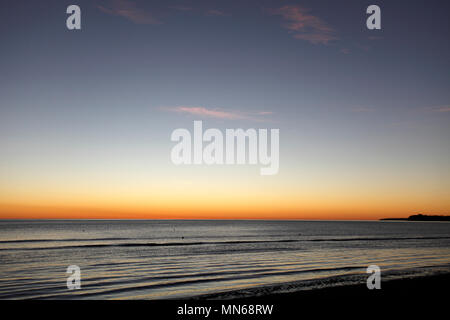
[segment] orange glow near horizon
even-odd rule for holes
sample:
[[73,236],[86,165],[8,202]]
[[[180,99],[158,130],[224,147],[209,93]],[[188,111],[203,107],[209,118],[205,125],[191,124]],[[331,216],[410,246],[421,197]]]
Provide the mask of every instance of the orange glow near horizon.
[[299,206],[291,203],[282,205],[276,202],[272,203],[265,201],[257,205],[238,201],[231,203],[225,201],[213,203],[180,202],[175,201],[170,205],[147,205],[143,204],[135,205],[126,204],[106,205],[89,205],[83,206],[74,204],[70,205],[57,204],[53,205],[39,204],[22,204],[0,203],[0,219],[237,219],[296,220],[376,220],[388,217],[396,217],[403,218],[416,213],[437,214],[445,214],[445,212],[440,212],[438,207],[434,212],[414,210],[413,206],[404,210],[399,206],[388,207],[383,205],[371,206],[370,210],[359,204],[336,206],[336,203]]
[[262,177],[254,170],[242,167],[216,168],[186,166],[166,170],[162,167],[159,171],[139,170],[122,170],[65,172],[51,169],[28,173],[0,183],[0,219],[247,219],[361,220],[376,220],[389,217],[407,217],[417,213],[447,215],[450,202],[446,189],[437,192],[433,181],[422,180],[421,185],[405,180],[388,180],[386,176],[369,176],[356,171],[352,173],[338,171],[320,175],[287,169],[275,177]]

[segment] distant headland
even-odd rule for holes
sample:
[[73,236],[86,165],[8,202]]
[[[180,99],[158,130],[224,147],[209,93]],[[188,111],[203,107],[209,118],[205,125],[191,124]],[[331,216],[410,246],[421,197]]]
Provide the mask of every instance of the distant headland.
[[384,218],[379,220],[393,220],[398,221],[396,220],[405,221],[450,221],[450,216],[442,215],[428,215],[419,214],[415,215],[412,215],[407,218]]

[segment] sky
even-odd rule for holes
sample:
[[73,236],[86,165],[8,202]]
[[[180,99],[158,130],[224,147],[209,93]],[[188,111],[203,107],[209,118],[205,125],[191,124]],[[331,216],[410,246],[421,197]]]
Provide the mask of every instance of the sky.
[[[442,1],[213,1],[143,1],[139,0],[65,1],[31,1],[16,0],[0,2],[0,218],[229,219],[375,219],[386,217],[406,217],[413,214],[450,214],[450,88],[449,3]],[[175,143],[170,140],[171,133],[178,128],[193,130],[193,120],[202,120],[204,128],[278,128],[280,133],[279,174],[261,177],[258,165],[173,165],[169,154]],[[81,9],[81,30],[68,30],[66,7],[76,3]],[[368,30],[366,8],[375,3],[381,8],[381,30]]]

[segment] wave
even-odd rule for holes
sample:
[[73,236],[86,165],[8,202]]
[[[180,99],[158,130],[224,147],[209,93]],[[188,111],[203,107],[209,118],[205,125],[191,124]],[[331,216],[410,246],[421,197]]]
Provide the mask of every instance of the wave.
[[[0,251],[23,250],[48,250],[71,249],[96,248],[117,247],[152,247],[189,246],[212,245],[228,245],[251,244],[280,243],[313,242],[333,242],[356,241],[393,241],[416,240],[423,240],[450,239],[450,237],[393,237],[375,238],[365,237],[363,238],[327,238],[305,239],[293,239],[269,240],[219,241],[178,242],[139,242],[111,243],[89,244],[74,245],[41,247],[32,247],[26,248],[22,247],[14,248],[0,248]],[[76,239],[40,240],[36,239],[24,240],[14,240],[0,241],[0,243],[22,243],[64,241],[70,242],[97,241],[137,240],[136,238],[132,239],[122,238],[101,238],[97,239]]]
[[28,243],[49,242],[72,242],[91,241],[108,241],[129,240],[139,240],[139,238],[92,238],[88,239],[84,238],[71,238],[73,239],[67,238],[69,239],[34,239],[12,240],[0,240],[0,244],[2,243],[6,244],[11,243]]
[[[348,274],[341,274],[289,282],[258,286],[240,289],[233,289],[220,292],[197,295],[187,298],[194,300],[226,300],[242,298],[253,298],[275,294],[295,292],[307,290],[314,290],[326,288],[354,285],[361,285],[366,283],[367,278],[367,274],[363,273],[352,273]],[[450,265],[444,264],[440,266],[434,266],[415,268],[389,270],[384,272],[383,281],[401,280],[443,275],[450,275]]]
[[269,241],[238,241],[200,242],[169,242],[165,243],[153,242],[143,243],[139,242],[133,243],[123,243],[101,244],[72,245],[65,246],[43,247],[19,248],[0,248],[0,250],[40,250],[68,249],[81,248],[92,248],[115,247],[150,247],[173,246],[187,246],[210,245],[218,245],[241,244],[247,244],[270,243],[275,243],[298,242],[302,240],[271,240]]
[[328,238],[313,239],[307,240],[310,241],[341,241],[385,241],[406,240],[427,240],[446,239],[450,239],[450,237],[444,236],[440,237],[378,237],[372,238],[368,237],[354,238],[338,238],[326,239]]
[[[300,270],[277,271],[273,271],[269,269],[253,270],[248,270],[237,272],[198,273],[198,274],[183,275],[174,277],[152,277],[139,279],[132,281],[104,282],[100,281],[96,283],[86,284],[82,288],[87,291],[78,293],[76,298],[95,298],[100,296],[130,292],[134,292],[166,288],[172,288],[177,286],[196,285],[196,284],[225,282],[241,280],[258,279],[276,276],[283,276],[299,274],[312,273],[318,274],[332,272],[352,271],[363,270],[364,266],[345,266],[334,268],[316,268]],[[35,288],[26,290],[19,290],[16,292],[0,292],[0,299],[13,299],[26,293],[30,295],[38,295],[38,299],[50,299],[54,298],[63,299],[70,296],[61,292],[56,294],[45,294],[44,288]],[[157,280],[157,282],[149,284],[144,282],[150,280]]]

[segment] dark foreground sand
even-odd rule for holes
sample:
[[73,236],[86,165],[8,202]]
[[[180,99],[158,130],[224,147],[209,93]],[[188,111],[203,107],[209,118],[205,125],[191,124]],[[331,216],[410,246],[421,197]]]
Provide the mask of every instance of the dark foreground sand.
[[312,312],[320,317],[324,316],[331,317],[335,315],[354,317],[360,315],[362,319],[367,316],[379,316],[383,318],[394,316],[423,316],[427,319],[446,318],[450,315],[450,274],[443,274],[434,276],[420,277],[411,279],[386,281],[381,283],[381,290],[369,290],[365,284],[344,286],[320,289],[307,291],[308,290],[288,293],[270,294],[255,298],[242,298],[234,299],[232,303],[273,303],[279,310],[278,317],[290,319],[297,314],[299,319]]

